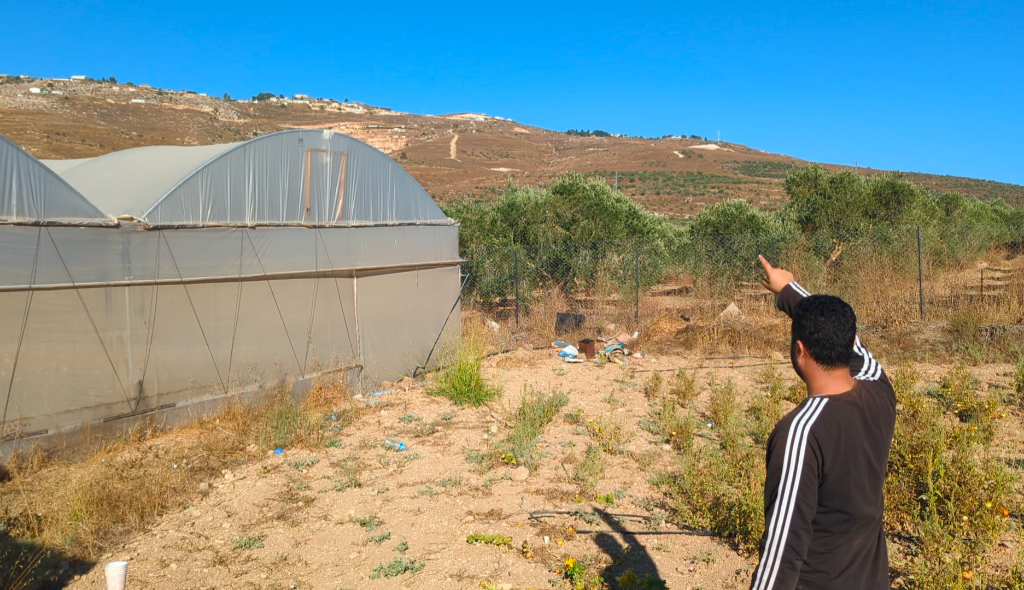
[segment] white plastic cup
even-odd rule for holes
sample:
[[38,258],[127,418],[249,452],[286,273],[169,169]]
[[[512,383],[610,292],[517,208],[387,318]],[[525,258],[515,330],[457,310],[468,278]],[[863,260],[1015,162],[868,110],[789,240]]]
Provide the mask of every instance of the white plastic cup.
[[125,590],[126,586],[126,579],[128,566],[128,562],[124,561],[111,562],[105,565],[105,574],[107,590]]

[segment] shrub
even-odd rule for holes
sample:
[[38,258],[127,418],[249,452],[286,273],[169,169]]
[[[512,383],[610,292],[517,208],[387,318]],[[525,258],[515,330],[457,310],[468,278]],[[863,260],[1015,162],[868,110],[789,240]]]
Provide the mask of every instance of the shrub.
[[642,285],[654,284],[663,278],[671,258],[668,254],[678,249],[681,232],[666,220],[651,213],[601,180],[589,180],[577,173],[570,171],[543,189],[524,188],[510,183],[495,203],[460,203],[442,207],[447,215],[461,222],[460,247],[469,281],[466,288],[484,300],[510,294],[516,255],[519,259],[518,277],[524,296],[544,281],[559,284],[571,289],[592,286],[599,274],[604,274],[623,286],[633,283],[638,248],[645,262],[641,275]]
[[689,226],[689,263],[691,272],[721,281],[748,280],[758,275],[757,255],[762,254],[777,260],[779,255],[795,238],[795,228],[778,215],[761,211],[743,200],[730,200],[711,205],[701,210]]
[[913,386],[916,378],[912,371],[903,371],[894,378],[901,410],[897,415],[896,429],[889,462],[889,475],[886,480],[886,529],[910,537],[911,553],[919,556],[911,565],[909,575],[921,587],[958,588],[965,584],[962,572],[978,573],[988,562],[988,553],[1005,529],[1014,491],[1010,471],[989,451],[993,440],[984,433],[992,428],[1000,415],[987,412],[971,413],[966,422],[956,413],[963,410],[963,403],[978,394],[974,377],[964,366],[952,368],[942,379],[937,390],[919,389]]

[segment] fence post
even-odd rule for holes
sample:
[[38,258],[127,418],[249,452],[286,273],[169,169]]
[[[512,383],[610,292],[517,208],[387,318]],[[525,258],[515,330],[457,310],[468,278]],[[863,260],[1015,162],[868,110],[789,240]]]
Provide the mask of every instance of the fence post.
[[925,321],[925,311],[924,309],[925,301],[923,285],[923,263],[922,240],[921,229],[918,225],[916,231],[918,256],[919,276],[919,312],[921,321]]
[[640,243],[638,239],[635,246],[635,311],[634,318],[637,325],[639,324],[640,287]]
[[519,280],[519,248],[514,245],[514,274],[513,278],[514,286],[515,308],[515,320],[517,331],[520,327],[520,303]]

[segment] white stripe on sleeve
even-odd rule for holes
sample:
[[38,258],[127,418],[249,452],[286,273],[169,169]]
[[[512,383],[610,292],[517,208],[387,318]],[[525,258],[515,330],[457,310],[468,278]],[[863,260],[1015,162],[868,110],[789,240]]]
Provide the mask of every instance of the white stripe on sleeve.
[[[789,517],[785,514],[787,507],[791,510],[790,496],[795,497],[795,491],[799,484],[799,473],[802,467],[802,454],[806,444],[806,435],[805,424],[808,427],[828,399],[821,397],[814,397],[799,412],[791,424],[787,437],[780,483],[768,528],[768,533],[761,563],[759,564],[753,588],[759,590],[769,588],[774,579],[774,573],[766,574],[772,563],[780,559],[787,531],[782,529],[788,527]],[[781,522],[787,523],[780,527]]]
[[795,468],[795,475],[791,480],[787,491],[788,495],[785,499],[784,514],[784,522],[780,530],[777,551],[769,564],[770,573],[764,589],[769,590],[773,587],[783,555],[796,501],[797,492],[799,488],[806,450],[806,445],[810,429],[828,400],[823,397],[818,397],[819,402],[807,417],[802,425],[802,430],[798,434],[799,440],[793,456]]
[[805,297],[809,297],[811,294],[804,288],[800,284],[795,281],[788,284],[795,289],[794,290],[801,294]]

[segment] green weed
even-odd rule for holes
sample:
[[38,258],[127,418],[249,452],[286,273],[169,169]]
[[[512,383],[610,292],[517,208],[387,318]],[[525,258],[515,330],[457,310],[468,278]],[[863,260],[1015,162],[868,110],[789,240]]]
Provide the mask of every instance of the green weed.
[[576,464],[573,470],[573,481],[584,488],[591,491],[596,488],[605,471],[605,465],[600,446],[595,444],[588,444],[588,445],[581,460]]
[[549,395],[534,391],[526,391],[523,396],[519,407],[511,418],[512,426],[510,433],[494,447],[493,452],[500,462],[512,465],[524,465],[532,471],[536,470],[541,457],[536,451],[536,445],[548,425],[568,402],[568,396],[562,392],[556,392]]
[[677,404],[674,398],[663,397],[652,402],[648,417],[642,420],[640,424],[641,428],[654,435],[662,442],[670,444],[678,450],[689,449],[693,444],[693,439],[697,426],[693,416],[681,409]]
[[469,343],[464,343],[453,358],[443,364],[433,383],[427,390],[428,394],[447,398],[457,405],[478,407],[500,396],[500,390],[485,381],[481,372],[483,359],[483,355],[476,351],[475,346]]
[[350,518],[349,522],[357,524],[368,532],[370,532],[383,525],[384,523],[382,520],[375,516],[368,516],[370,517]]
[[488,534],[474,533],[467,536],[466,541],[469,544],[480,544],[498,546],[509,546],[512,542],[512,538],[498,534]]
[[591,438],[598,442],[602,450],[611,454],[620,454],[626,451],[625,446],[629,436],[623,420],[612,415],[603,415],[599,418],[588,420],[587,425],[587,431]]
[[424,569],[425,563],[416,559],[399,557],[387,563],[382,563],[375,566],[373,572],[369,575],[369,579],[392,578],[407,573],[415,574]]
[[621,590],[668,590],[667,582],[651,574],[647,574],[642,577],[635,574],[632,569],[628,569],[624,574],[615,579]]
[[379,533],[370,535],[369,541],[375,544],[380,544],[387,540],[391,539],[391,535],[390,531],[384,531]]
[[263,540],[265,539],[265,535],[262,533],[258,533],[247,536],[233,540],[233,548],[237,550],[245,550],[250,551],[264,548]]
[[689,371],[680,368],[673,378],[668,391],[669,395],[674,398],[681,405],[685,407],[692,403],[698,397],[699,393],[697,386],[697,376],[695,371]]

